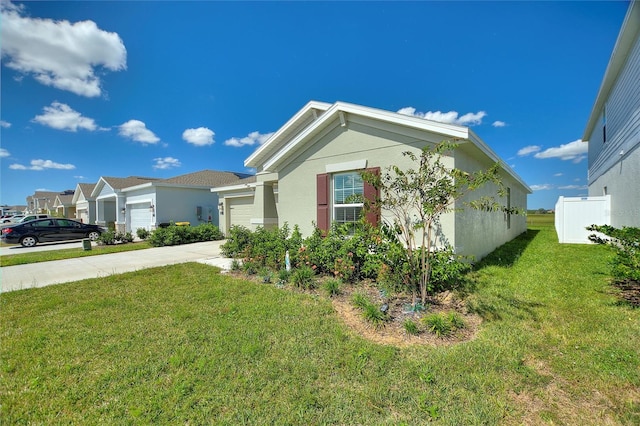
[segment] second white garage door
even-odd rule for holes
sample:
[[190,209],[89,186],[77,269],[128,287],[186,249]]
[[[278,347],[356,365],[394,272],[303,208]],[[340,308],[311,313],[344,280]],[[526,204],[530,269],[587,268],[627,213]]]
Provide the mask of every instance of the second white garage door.
[[135,233],[138,228],[142,228],[150,230],[151,226],[152,220],[150,209],[150,203],[143,203],[133,204],[127,205],[127,210],[129,210],[130,228],[131,232]]

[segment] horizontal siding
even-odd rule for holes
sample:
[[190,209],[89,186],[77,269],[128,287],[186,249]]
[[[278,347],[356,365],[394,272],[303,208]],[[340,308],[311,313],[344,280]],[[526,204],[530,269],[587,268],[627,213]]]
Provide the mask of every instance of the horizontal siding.
[[619,161],[621,152],[630,152],[640,141],[640,37],[637,36],[633,47],[630,51],[628,58],[616,81],[606,102],[606,111],[607,139],[606,143],[602,144],[602,126],[596,126],[590,139],[589,168],[589,178],[592,183]]

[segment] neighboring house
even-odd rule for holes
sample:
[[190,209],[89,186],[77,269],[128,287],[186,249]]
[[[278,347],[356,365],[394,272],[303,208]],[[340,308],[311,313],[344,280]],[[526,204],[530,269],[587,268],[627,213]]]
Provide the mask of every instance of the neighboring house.
[[95,199],[91,195],[96,185],[95,183],[78,183],[73,195],[72,202],[76,209],[75,214],[76,219],[83,223],[90,224],[95,224],[96,218],[96,206]]
[[[254,229],[258,226],[298,225],[305,236],[313,231],[314,222],[320,229],[327,229],[333,221],[347,223],[358,219],[363,203],[349,202],[349,195],[359,194],[369,198],[374,190],[362,182],[358,172],[365,170],[383,170],[390,166],[405,168],[416,166],[401,153],[410,150],[418,155],[425,145],[434,144],[446,139],[456,139],[461,143],[452,155],[443,159],[448,167],[471,171],[487,168],[501,160],[476,134],[466,127],[436,122],[392,112],[340,102],[333,104],[312,101],[300,110],[264,144],[245,161],[245,166],[256,168],[255,182],[248,181],[224,187],[212,188],[221,198],[225,220],[220,223],[225,234],[232,225],[243,225]],[[438,244],[449,243],[458,253],[479,258],[527,230],[525,216],[516,216],[465,209],[443,215]],[[501,176],[508,189],[508,195],[503,201],[506,205],[527,210],[527,196],[532,190],[503,162],[503,171]],[[489,193],[490,187],[476,192],[476,197]],[[375,222],[380,218],[369,214],[368,220]]]
[[616,227],[629,226],[640,227],[640,30],[640,3],[633,0],[630,4],[584,132],[582,139],[589,144],[589,163],[588,168],[589,196],[611,195],[610,215],[611,225]]
[[134,232],[141,227],[151,231],[162,224],[174,222],[188,222],[194,226],[203,223],[219,224],[218,195],[211,192],[211,187],[230,185],[250,175],[231,172],[204,170],[167,179],[136,177],[121,178],[101,177],[90,195],[95,199],[96,209],[96,223],[108,226],[112,224],[117,231],[124,232],[129,231]]
[[4,215],[13,215],[22,214],[26,213],[27,209],[27,206],[23,205],[14,206],[2,205],[4,206],[0,206],[0,210],[3,216]]
[[41,213],[55,215],[56,210],[54,207],[55,200],[58,195],[66,195],[73,194],[73,190],[66,190],[61,192],[43,191],[35,191],[33,195],[27,197],[27,213]]
[[131,176],[126,178],[110,177],[101,177],[95,186],[90,196],[91,198],[95,199],[96,207],[96,224],[104,226],[112,227],[116,230],[122,232],[126,230],[126,194],[122,191],[126,188],[133,187],[161,179],[155,178],[151,178]]
[[70,218],[75,218],[76,208],[73,202],[74,193],[64,193],[57,195],[54,202],[53,207],[55,211],[55,216],[59,217]]

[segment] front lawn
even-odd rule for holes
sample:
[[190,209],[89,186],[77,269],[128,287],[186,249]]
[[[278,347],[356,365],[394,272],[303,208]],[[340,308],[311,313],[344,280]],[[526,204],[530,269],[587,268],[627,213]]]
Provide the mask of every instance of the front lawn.
[[594,245],[559,245],[552,227],[536,228],[496,252],[474,274],[475,287],[469,292],[468,305],[485,320],[475,338],[455,345],[416,345],[403,348],[372,343],[349,329],[336,314],[329,299],[221,275],[209,266],[190,263],[0,295],[0,424],[50,423],[315,424],[425,424],[435,420],[443,424],[636,424],[640,423],[640,311],[619,302],[608,283],[607,248]]

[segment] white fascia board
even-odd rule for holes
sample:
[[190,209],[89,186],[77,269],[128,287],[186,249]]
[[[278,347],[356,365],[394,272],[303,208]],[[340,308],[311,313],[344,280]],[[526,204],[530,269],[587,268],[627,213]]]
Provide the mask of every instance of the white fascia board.
[[71,201],[74,206],[78,201],[80,192],[81,192],[81,189],[79,184],[77,184],[75,189],[74,194]]
[[153,204],[153,199],[150,198],[150,199],[137,200],[133,201],[126,200],[125,203],[126,207],[127,206],[135,204],[139,204],[146,203]]
[[96,199],[97,196],[101,191],[104,186],[109,184],[101,177],[100,177],[91,194],[90,197]]
[[147,182],[149,183],[145,183],[137,185],[131,187],[127,187],[122,189],[121,192],[127,192],[140,189],[145,189],[143,188],[155,186],[155,182]]
[[615,82],[625,63],[629,53],[637,37],[640,30],[640,2],[635,1],[631,1],[629,8],[625,17],[619,34],[615,44],[601,84],[583,134],[582,140],[587,141],[592,133],[598,121],[600,114]]
[[331,107],[331,104],[317,101],[310,101],[302,108],[277,131],[261,146],[244,161],[245,167],[258,167],[261,158],[265,157],[272,148],[290,128],[295,127],[296,124],[306,116],[308,112],[314,109],[325,111]]
[[288,157],[288,154],[304,143],[308,138],[320,130],[326,124],[338,118],[341,112],[347,114],[346,120],[348,121],[348,115],[351,114],[364,116],[376,120],[392,123],[403,126],[434,133],[442,134],[457,139],[467,139],[469,131],[467,127],[442,123],[392,112],[351,104],[341,102],[337,102],[318,119],[288,143],[268,160],[264,164],[264,169],[270,171],[284,159]]
[[221,187],[217,187],[211,188],[211,192],[229,192],[241,190],[245,190],[249,188],[255,188],[256,184],[256,182],[252,182],[254,183],[242,184],[234,185]]
[[523,186],[529,193],[533,192],[531,189],[513,169],[505,162],[478,136],[471,130],[469,130],[469,140],[482,152],[492,161],[500,163],[502,169]]

